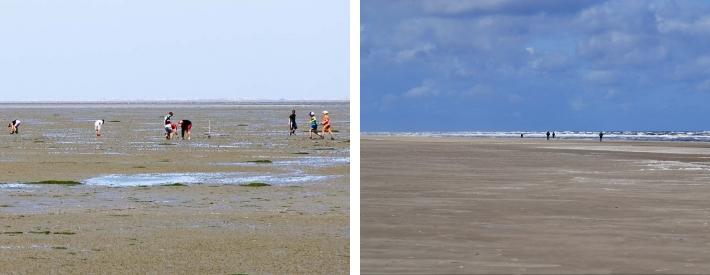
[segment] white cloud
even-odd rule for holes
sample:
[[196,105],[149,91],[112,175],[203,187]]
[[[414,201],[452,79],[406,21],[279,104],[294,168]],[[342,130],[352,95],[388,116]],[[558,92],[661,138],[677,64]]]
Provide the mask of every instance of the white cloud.
[[440,94],[440,92],[432,87],[432,83],[428,81],[425,81],[422,85],[413,88],[404,93],[403,96],[410,98],[417,98],[429,96],[435,96]]
[[403,62],[411,60],[420,55],[424,55],[427,54],[436,49],[435,45],[431,43],[425,43],[427,44],[420,45],[413,48],[408,49],[399,51],[397,54],[396,59],[399,62]]

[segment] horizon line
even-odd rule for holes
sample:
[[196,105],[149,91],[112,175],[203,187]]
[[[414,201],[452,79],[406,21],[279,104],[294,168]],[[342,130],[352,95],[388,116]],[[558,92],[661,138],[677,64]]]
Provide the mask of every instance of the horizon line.
[[121,103],[130,104],[135,103],[139,104],[152,103],[317,103],[321,102],[330,103],[345,103],[350,102],[350,99],[325,99],[321,100],[305,99],[189,99],[185,100],[167,99],[131,99],[129,100],[27,100],[5,101],[0,101],[0,104],[112,104]]

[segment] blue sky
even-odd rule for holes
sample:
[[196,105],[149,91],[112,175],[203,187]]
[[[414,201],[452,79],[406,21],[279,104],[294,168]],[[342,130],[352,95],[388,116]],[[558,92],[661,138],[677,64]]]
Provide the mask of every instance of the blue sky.
[[447,0],[399,1],[361,0],[361,95],[362,131],[441,131],[498,130],[710,130],[710,11],[710,1],[684,1],[488,0]]
[[349,49],[348,28],[348,4],[346,0],[310,0],[288,1],[264,0],[232,1],[228,0],[182,1],[163,0],[149,1],[136,0],[74,1],[4,0],[0,3],[0,101],[72,100],[199,99],[349,99],[348,70]]

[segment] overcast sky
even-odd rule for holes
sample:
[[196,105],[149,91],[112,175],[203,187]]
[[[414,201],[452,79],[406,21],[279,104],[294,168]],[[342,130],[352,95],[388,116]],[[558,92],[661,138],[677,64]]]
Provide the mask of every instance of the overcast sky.
[[557,130],[710,130],[710,3],[706,1],[681,1],[491,0],[452,0],[396,1],[362,0],[361,38],[362,106],[362,127],[364,131]]
[[348,99],[348,5],[346,0],[301,0],[297,1],[263,0],[232,1],[228,0],[183,1],[165,0],[44,1],[34,0],[2,0],[0,4],[0,101],[70,100],[201,99]]

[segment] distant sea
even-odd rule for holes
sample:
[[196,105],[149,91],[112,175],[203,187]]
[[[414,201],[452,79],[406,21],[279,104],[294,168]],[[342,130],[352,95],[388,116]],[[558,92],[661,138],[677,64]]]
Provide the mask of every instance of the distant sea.
[[[710,131],[609,131],[604,133],[604,140],[623,140],[646,141],[670,141],[693,142],[710,142]],[[369,135],[374,136],[411,136],[434,137],[475,137],[498,138],[520,138],[521,133],[526,138],[546,138],[546,132],[524,131],[504,131],[500,132],[492,131],[466,131],[462,132],[362,132],[363,136]],[[598,139],[599,132],[583,131],[555,131],[556,138],[561,139],[570,139],[587,140]]]

